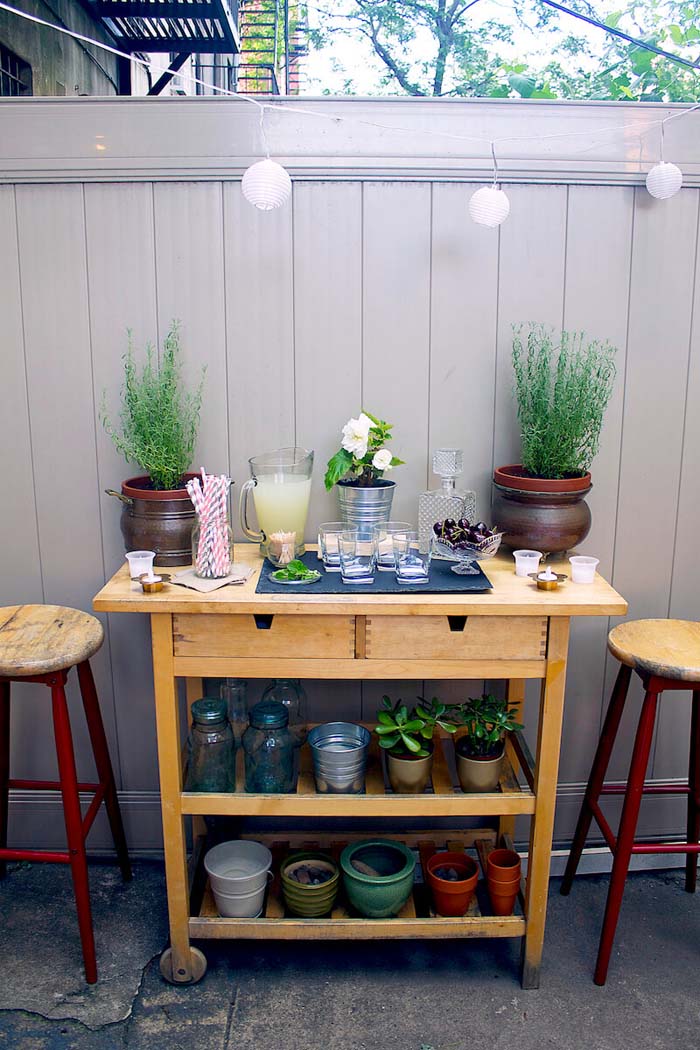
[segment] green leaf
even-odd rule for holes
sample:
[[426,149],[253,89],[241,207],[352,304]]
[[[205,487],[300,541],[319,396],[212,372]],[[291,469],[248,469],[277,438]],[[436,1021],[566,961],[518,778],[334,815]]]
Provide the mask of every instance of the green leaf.
[[677,45],[681,45],[685,43],[685,35],[678,24],[673,24],[668,27],[673,42]]
[[396,733],[391,736],[384,736],[379,738],[379,746],[384,749],[390,749],[396,746],[401,738],[399,733]]
[[324,479],[326,489],[330,491],[334,485],[348,473],[352,466],[353,462],[353,455],[345,449],[342,448],[332,456],[327,465],[327,470]]
[[511,88],[524,98],[528,98],[532,96],[536,86],[535,80],[531,77],[524,76],[520,74],[512,74],[508,77]]
[[407,749],[414,754],[419,753],[422,749],[419,743],[412,737],[402,732],[400,732],[401,740]]
[[381,710],[377,712],[377,720],[385,726],[394,726],[394,721],[388,712]]
[[311,571],[307,567],[301,560],[297,559],[293,559],[286,565],[287,571],[298,573],[308,573]]
[[378,736],[381,736],[397,732],[397,727],[394,725],[383,724],[385,725],[376,725],[375,730]]
[[391,463],[391,467],[399,466],[400,465],[404,465],[405,461],[404,461],[399,458],[395,456],[392,456]]
[[433,733],[433,727],[430,725],[425,725],[420,729],[420,734],[423,738],[428,740],[432,739]]

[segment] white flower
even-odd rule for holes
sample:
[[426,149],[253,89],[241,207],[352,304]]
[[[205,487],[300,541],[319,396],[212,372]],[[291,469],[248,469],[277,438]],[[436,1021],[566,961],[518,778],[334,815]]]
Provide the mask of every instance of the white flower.
[[344,449],[360,459],[366,456],[369,436],[369,431],[372,425],[372,421],[363,412],[358,419],[351,418],[343,428],[343,436],[341,444]]
[[388,449],[384,448],[377,451],[374,456],[372,462],[372,466],[379,471],[384,471],[391,468],[392,453]]

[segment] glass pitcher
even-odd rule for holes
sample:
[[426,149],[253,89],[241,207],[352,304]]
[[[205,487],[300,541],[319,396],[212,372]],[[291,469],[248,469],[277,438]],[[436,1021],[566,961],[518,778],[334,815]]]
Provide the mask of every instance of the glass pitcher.
[[[240,498],[240,520],[242,529],[247,538],[260,543],[260,550],[274,565],[282,566],[304,553],[304,533],[309,503],[314,452],[301,448],[291,447],[277,450],[249,459],[251,478],[242,486]],[[256,532],[249,527],[247,497],[251,489],[260,531]]]

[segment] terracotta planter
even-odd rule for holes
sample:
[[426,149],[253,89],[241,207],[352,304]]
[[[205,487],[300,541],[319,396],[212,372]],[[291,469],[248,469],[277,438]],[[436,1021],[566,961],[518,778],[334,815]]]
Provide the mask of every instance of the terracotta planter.
[[[120,524],[126,551],[141,549],[156,551],[155,566],[189,565],[192,559],[191,533],[196,520],[196,512],[185,488],[169,490],[153,490],[149,476],[132,477],[121,484],[121,495],[111,490],[107,490],[108,494],[117,496],[122,501],[122,508]],[[199,475],[185,474],[185,482]]]
[[[448,917],[463,916],[467,911],[475,892],[479,874],[478,864],[465,854],[458,852],[441,852],[433,855],[427,863],[426,877],[432,893],[437,914]],[[457,871],[460,878],[456,881],[446,880],[435,873],[444,868],[451,868]]]
[[487,885],[494,914],[503,916],[512,915],[520,886],[521,866],[520,856],[514,851],[507,849],[498,849],[491,852],[487,859]]
[[584,540],[590,530],[591,514],[585,498],[592,486],[590,473],[582,477],[567,479],[541,479],[528,476],[521,465],[515,464],[495,469],[492,517],[504,533],[503,542],[514,549],[527,548],[546,552],[561,552],[574,548]]
[[432,743],[430,743],[431,754],[423,758],[408,756],[397,756],[387,751],[387,772],[392,791],[401,794],[418,794],[424,792],[430,778],[433,760]]
[[505,748],[502,746],[500,753],[494,757],[482,757],[469,754],[467,737],[462,737],[457,741],[455,748],[458,777],[462,790],[467,793],[496,791],[502,771]]

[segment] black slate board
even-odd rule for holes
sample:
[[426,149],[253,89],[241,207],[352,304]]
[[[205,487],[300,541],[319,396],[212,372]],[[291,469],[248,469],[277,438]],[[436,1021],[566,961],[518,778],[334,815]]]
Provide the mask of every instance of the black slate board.
[[340,571],[327,573],[315,552],[307,552],[301,560],[310,568],[319,570],[322,574],[320,579],[313,584],[293,585],[281,584],[271,579],[270,575],[276,569],[266,558],[263,564],[255,593],[273,594],[278,593],[357,594],[477,593],[492,590],[492,585],[481,569],[477,575],[457,575],[451,571],[451,562],[436,559],[431,562],[429,582],[423,584],[407,585],[397,583],[394,572],[376,572],[372,585],[363,584],[347,585],[342,582]]

